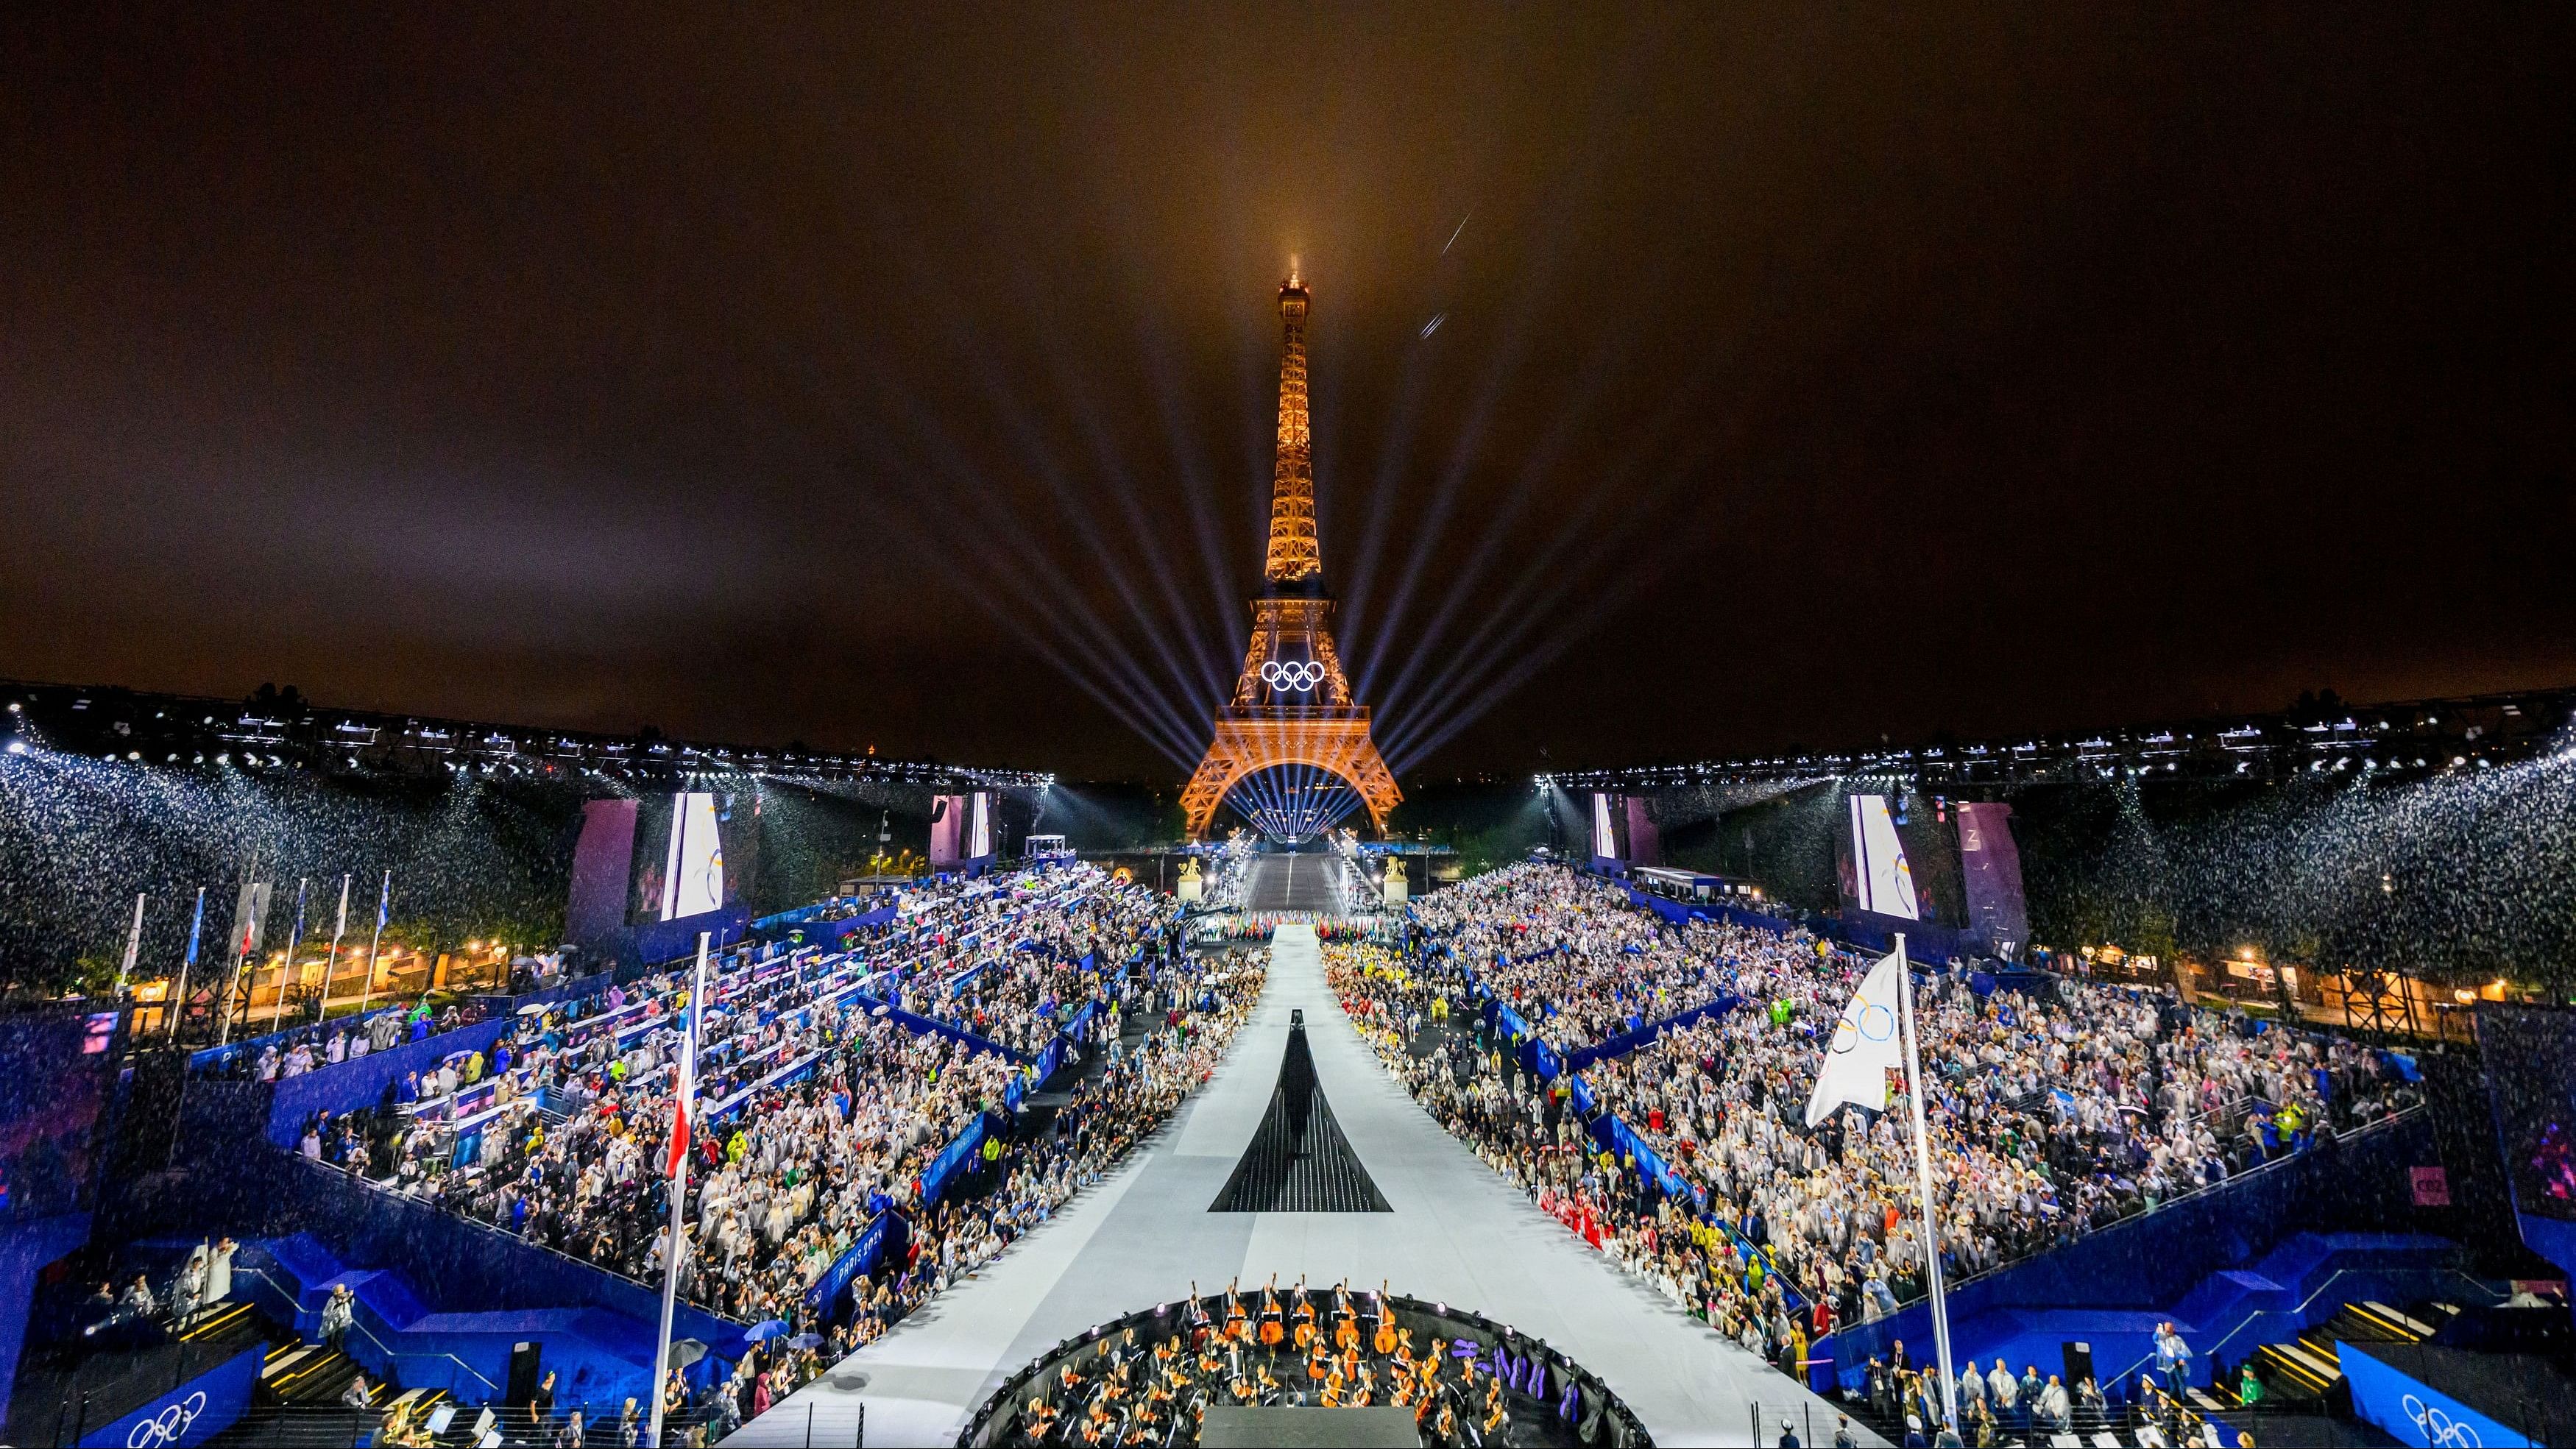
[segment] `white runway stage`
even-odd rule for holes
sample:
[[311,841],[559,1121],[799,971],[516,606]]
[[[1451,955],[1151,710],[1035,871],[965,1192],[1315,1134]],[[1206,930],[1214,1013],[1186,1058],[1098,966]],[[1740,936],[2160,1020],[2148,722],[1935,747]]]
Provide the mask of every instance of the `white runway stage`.
[[[803,1445],[851,1445],[861,1402],[868,1446],[952,1444],[973,1408],[1010,1373],[1061,1339],[1132,1310],[1241,1281],[1350,1281],[1468,1307],[1550,1342],[1610,1384],[1662,1445],[1748,1444],[1757,1403],[1767,1445],[1787,1416],[1807,1443],[1831,1443],[1834,1409],[1622,1273],[1527,1201],[1434,1122],[1387,1074],[1329,994],[1311,928],[1277,940],[1266,990],[1216,1079],[1111,1175],[973,1279],[942,1294],[896,1328],[763,1416],[728,1443]],[[1390,1213],[1227,1214],[1208,1211],[1260,1121],[1277,1078],[1292,1009],[1303,1009],[1319,1083],[1342,1129],[1394,1211]]]

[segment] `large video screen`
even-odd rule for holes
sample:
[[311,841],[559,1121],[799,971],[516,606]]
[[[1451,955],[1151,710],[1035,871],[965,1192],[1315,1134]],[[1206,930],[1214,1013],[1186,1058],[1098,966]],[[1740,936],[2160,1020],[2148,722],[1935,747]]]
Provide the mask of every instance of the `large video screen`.
[[930,861],[935,869],[947,870],[965,862],[987,858],[994,854],[991,796],[988,792],[934,797],[930,837]]
[[748,900],[755,879],[759,849],[759,801],[756,792],[687,791],[646,797],[637,803],[631,920],[639,925],[694,916]]
[[99,1120],[107,1102],[114,1066],[115,1014],[47,1013],[0,1019],[0,1058],[12,1068],[0,1074],[0,1222],[40,1218],[94,1207]]
[[1857,794],[1847,797],[1849,816],[1848,852],[1839,863],[1848,865],[1845,895],[1858,910],[1910,920],[1921,919],[1914,881],[1885,795]]
[[1592,855],[1597,859],[1617,859],[1619,854],[1610,796],[1596,791],[1592,796]]

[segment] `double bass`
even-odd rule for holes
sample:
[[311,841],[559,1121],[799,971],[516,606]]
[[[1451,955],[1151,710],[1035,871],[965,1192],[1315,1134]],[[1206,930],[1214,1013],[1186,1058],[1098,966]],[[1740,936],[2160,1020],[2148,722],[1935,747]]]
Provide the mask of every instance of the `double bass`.
[[1392,1354],[1397,1346],[1398,1337],[1387,1301],[1387,1284],[1384,1280],[1375,1305],[1376,1327],[1372,1341],[1375,1352],[1382,1356]]
[[1292,1317],[1296,1320],[1292,1336],[1295,1347],[1301,1351],[1313,1346],[1317,1339],[1316,1313],[1302,1275],[1293,1293],[1294,1307]]
[[1356,1322],[1356,1313],[1351,1302],[1346,1283],[1337,1284],[1334,1290],[1336,1323],[1333,1332],[1333,1342],[1337,1348],[1346,1350],[1355,1346],[1360,1337]]
[[1275,1292],[1275,1273],[1264,1289],[1257,1336],[1260,1343],[1267,1348],[1275,1349],[1285,1337],[1283,1311]]
[[1212,1331],[1211,1319],[1193,1281],[1191,1287],[1189,1315],[1190,1337],[1191,1347],[1203,1348]]
[[1238,1294],[1238,1282],[1230,1282],[1226,1295],[1225,1336],[1236,1341],[1247,1341],[1250,1336],[1250,1324]]

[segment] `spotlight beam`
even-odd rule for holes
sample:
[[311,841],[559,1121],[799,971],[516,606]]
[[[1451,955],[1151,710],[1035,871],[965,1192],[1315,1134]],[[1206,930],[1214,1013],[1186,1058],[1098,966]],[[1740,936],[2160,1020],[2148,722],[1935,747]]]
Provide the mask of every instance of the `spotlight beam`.
[[[1433,717],[1455,720],[1443,739],[1467,721],[1454,712],[1468,684],[1502,660],[1542,620],[1554,631],[1546,652],[1551,658],[1573,642],[1583,625],[1549,617],[1547,605],[1578,587],[1591,591],[1606,561],[1662,515],[1663,504],[1697,479],[1697,469],[1710,451],[1704,446],[1664,475],[1664,481],[1633,500],[1628,522],[1596,531],[1591,522],[1615,498],[1621,498],[1628,478],[1643,467],[1647,456],[1690,409],[1698,388],[1677,396],[1652,429],[1624,454],[1600,486],[1587,491],[1576,511],[1552,530],[1546,545],[1493,604],[1474,633],[1448,653],[1447,662],[1422,690]],[[1399,738],[1421,735],[1424,725],[1419,719],[1404,719],[1389,733]],[[1580,545],[1583,550],[1571,566],[1559,569],[1555,560]],[[1647,575],[1633,569],[1613,585],[1632,585]],[[1691,534],[1678,530],[1663,537],[1690,539]],[[1400,699],[1389,707],[1400,711],[1406,704]],[[1596,618],[1598,610],[1588,610],[1582,618]]]

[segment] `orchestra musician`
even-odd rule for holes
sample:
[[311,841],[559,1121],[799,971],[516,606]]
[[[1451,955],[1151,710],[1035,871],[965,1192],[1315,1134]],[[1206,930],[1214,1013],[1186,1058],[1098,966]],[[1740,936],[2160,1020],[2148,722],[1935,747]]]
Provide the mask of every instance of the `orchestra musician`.
[[1267,1348],[1275,1350],[1285,1337],[1284,1312],[1275,1291],[1275,1273],[1263,1290],[1258,1333],[1259,1342]]

